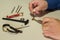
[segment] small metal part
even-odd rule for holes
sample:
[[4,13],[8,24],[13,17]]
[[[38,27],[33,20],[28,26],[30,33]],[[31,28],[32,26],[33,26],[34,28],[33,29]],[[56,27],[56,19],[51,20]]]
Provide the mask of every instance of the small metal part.
[[24,21],[22,20],[11,19],[7,18],[1,18],[4,20],[8,20],[18,22],[24,23],[26,26],[29,22],[29,20]]
[[17,12],[18,8],[19,10],[19,4],[18,6],[15,12]]
[[22,7],[22,5],[17,12],[18,14],[19,12]]
[[25,19],[24,18],[20,18],[20,20],[24,21]]
[[40,24],[42,24],[42,20],[37,20],[35,19],[36,15],[34,13],[34,16],[31,12],[30,14],[33,18],[31,19],[39,23]]
[[30,13],[30,15],[33,17],[32,20],[36,19],[35,18],[35,14]]
[[22,13],[21,11],[20,16],[23,16],[23,12]]
[[15,9],[15,6],[14,6],[11,12],[12,14]]
[[33,17],[32,20],[35,20],[35,17]]
[[22,5],[20,8],[19,4],[15,12],[19,13],[19,12],[22,7]]
[[39,22],[37,23],[42,24],[42,20],[38,20],[34,19],[34,21]]
[[30,14],[32,17],[36,17],[35,14],[30,13]]
[[30,26],[23,26],[15,29],[22,29]]
[[[7,31],[13,33],[22,33],[22,31],[17,29],[13,27],[8,24],[4,24],[3,27],[3,31],[5,31],[4,28],[8,26],[10,29],[7,28]],[[11,29],[13,30],[10,30]]]

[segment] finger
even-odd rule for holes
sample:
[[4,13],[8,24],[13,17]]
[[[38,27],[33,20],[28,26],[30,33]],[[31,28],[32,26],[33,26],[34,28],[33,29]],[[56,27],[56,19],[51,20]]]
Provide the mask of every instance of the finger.
[[55,39],[59,38],[52,32],[46,31],[44,31],[43,35],[46,37],[54,39]]
[[45,17],[42,22],[42,24],[44,24],[48,23],[52,21],[52,18],[48,17]]
[[50,25],[49,27],[50,21],[51,19],[47,17],[45,17],[42,22],[42,26],[43,32],[45,30],[49,30],[50,28],[49,29]]
[[34,1],[33,4],[33,8],[37,7],[38,6],[38,2]]
[[37,3],[38,2],[33,1],[29,3],[29,9],[32,13],[32,10],[36,7]]
[[33,9],[32,6],[32,3],[29,3],[29,7],[30,13]]
[[31,13],[33,9],[33,5],[32,4],[34,3],[29,3],[29,9]]
[[[40,11],[43,11],[47,9],[47,2],[46,1],[40,1],[40,3],[38,1],[37,4],[38,4],[37,7],[35,7],[33,11],[34,13],[39,14]],[[40,4],[41,3],[41,4]]]
[[51,37],[55,35],[56,34],[54,34],[51,32],[47,31],[43,31],[44,33],[43,32],[44,36]]
[[44,19],[43,17],[42,24],[45,24],[51,22],[51,23],[54,22],[52,23],[59,22],[60,22],[60,20],[56,19],[57,18],[46,17]]
[[47,24],[45,25],[43,25],[42,29],[43,31],[47,31],[48,30],[49,32],[49,28]]
[[38,14],[40,14],[41,9],[42,10],[40,6],[36,6],[38,7],[34,8],[33,13]]

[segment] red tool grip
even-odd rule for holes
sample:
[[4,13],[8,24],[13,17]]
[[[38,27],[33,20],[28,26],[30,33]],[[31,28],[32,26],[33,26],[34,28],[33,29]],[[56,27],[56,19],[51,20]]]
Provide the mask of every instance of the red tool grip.
[[12,18],[20,16],[20,14],[14,14],[10,16],[7,16],[7,18]]

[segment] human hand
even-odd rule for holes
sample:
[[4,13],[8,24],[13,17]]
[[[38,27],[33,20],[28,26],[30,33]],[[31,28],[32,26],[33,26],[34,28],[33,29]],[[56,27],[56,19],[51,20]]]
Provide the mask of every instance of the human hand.
[[42,28],[44,36],[49,37],[53,39],[55,39],[60,40],[60,20],[53,18],[51,18],[47,17],[43,19],[42,25],[43,27]]
[[29,7],[30,12],[34,15],[39,14],[37,15],[41,14],[41,11],[43,11],[47,9],[48,7],[48,3],[44,0],[32,0],[34,1],[30,2]]

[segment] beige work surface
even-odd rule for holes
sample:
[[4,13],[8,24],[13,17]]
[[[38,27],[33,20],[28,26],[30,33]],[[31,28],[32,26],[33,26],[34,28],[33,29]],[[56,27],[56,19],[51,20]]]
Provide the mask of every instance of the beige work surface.
[[[30,16],[29,8],[28,10],[29,6],[28,8],[29,4],[29,2],[32,0],[0,0],[0,40],[50,40],[52,39],[45,38],[42,33],[44,32],[42,32],[42,28],[41,24],[40,24],[35,21],[30,20],[33,18]],[[26,26],[30,26],[29,27],[21,29],[19,29],[23,31],[23,33],[20,33],[16,34],[8,32],[4,32],[2,29],[2,25],[5,24],[10,24],[12,26],[17,27],[21,27],[21,25],[25,25],[18,22],[8,21],[1,19],[7,16],[8,15],[14,14],[16,12],[11,13],[11,11],[15,5],[16,8],[18,5],[22,6],[22,9],[19,11],[24,13],[24,16],[22,18],[29,19],[29,24]],[[60,11],[58,10],[59,11],[52,12],[42,17],[36,19],[41,19],[45,17],[53,17],[59,19],[60,19]],[[14,18],[17,19],[17,20],[21,18],[22,17],[21,16]]]

